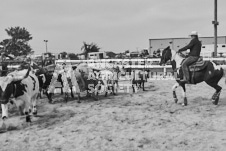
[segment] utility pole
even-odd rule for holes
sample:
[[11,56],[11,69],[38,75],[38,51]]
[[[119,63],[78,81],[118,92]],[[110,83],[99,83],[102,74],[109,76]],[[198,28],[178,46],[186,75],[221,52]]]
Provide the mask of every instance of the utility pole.
[[47,48],[47,44],[48,40],[44,40],[44,41],[46,45],[46,54],[48,52]]
[[214,0],[214,21],[212,21],[212,22],[214,26],[214,57],[217,57],[217,43],[218,45],[217,40],[217,27],[219,24],[219,22],[217,20],[217,0]]

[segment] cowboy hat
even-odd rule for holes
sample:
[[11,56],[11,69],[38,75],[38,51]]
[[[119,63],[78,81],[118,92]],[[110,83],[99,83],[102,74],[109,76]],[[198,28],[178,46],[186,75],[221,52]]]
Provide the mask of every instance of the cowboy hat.
[[198,32],[196,31],[192,31],[190,35],[188,36],[199,36]]

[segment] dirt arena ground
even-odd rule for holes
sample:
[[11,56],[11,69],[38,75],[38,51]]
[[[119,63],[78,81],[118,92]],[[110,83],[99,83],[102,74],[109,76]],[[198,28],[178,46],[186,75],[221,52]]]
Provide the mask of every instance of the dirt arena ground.
[[[32,117],[32,123],[30,126],[25,123],[25,119],[19,116],[17,111],[14,106],[10,112],[10,117],[6,123],[8,131],[0,133],[0,151],[19,151],[23,150],[30,151],[142,151],[169,150],[176,151],[189,150],[206,151],[225,150],[226,146],[226,86],[223,79],[219,82],[223,88],[218,106],[213,105],[210,99],[215,91],[204,83],[194,86],[187,86],[188,107],[184,107],[173,102],[171,88],[175,82],[172,80],[163,80],[149,81],[146,85],[147,92],[139,91],[138,93],[131,95],[127,93],[120,92],[115,96],[101,97],[99,102],[84,97],[81,104],[71,99],[67,104],[62,101],[62,96],[57,95],[54,99],[56,101],[54,105],[48,104],[46,99],[40,100],[38,104],[38,117]],[[181,89],[179,87],[177,92],[180,103],[182,102]]]

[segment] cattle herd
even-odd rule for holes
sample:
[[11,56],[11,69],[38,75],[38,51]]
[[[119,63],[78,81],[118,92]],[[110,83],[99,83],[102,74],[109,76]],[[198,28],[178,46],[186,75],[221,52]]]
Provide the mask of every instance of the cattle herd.
[[[82,92],[86,92],[87,96],[93,98],[96,102],[99,98],[98,96],[103,92],[106,98],[109,92],[115,96],[119,87],[119,82],[121,75],[125,75],[125,70],[116,67],[101,69],[100,70],[91,68],[88,64],[84,63],[79,64],[75,66],[63,64],[61,65],[52,65],[52,71],[48,67],[42,68],[38,66],[34,63],[32,63],[27,66],[27,69],[23,69],[9,73],[6,76],[0,77],[0,94],[1,100],[2,118],[4,122],[8,117],[8,103],[16,104],[19,110],[20,114],[26,116],[26,122],[31,122],[30,115],[34,116],[38,114],[37,113],[36,103],[38,99],[43,97],[42,94],[45,94],[47,97],[50,104],[54,103],[52,97],[57,89],[60,88],[61,90],[61,94],[64,95],[64,101],[67,102],[70,94],[73,99],[76,93],[78,103],[81,103],[80,94]],[[147,75],[145,71],[139,70],[133,70],[129,73],[130,75],[131,87],[133,88],[133,92],[135,92],[135,88],[144,88],[144,82],[147,81]]]

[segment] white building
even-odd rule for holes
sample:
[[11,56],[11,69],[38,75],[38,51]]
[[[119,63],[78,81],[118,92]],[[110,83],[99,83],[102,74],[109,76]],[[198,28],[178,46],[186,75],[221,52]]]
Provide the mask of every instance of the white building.
[[[214,51],[214,44],[209,44],[211,45],[202,45],[201,56],[206,57],[212,57],[212,55]],[[218,44],[217,46],[217,50],[218,56],[222,56],[226,57],[226,44]]]
[[91,52],[93,53],[88,53],[88,59],[103,59],[107,57],[105,52]]
[[[172,38],[154,39],[149,39],[149,51],[152,56],[153,54],[153,52],[159,50],[161,50],[169,46],[171,47],[171,49],[177,50],[185,46],[190,42],[191,38],[189,37],[185,38]],[[211,50],[214,51],[213,47],[214,43],[214,38],[212,37],[199,37],[199,39],[204,47],[202,49],[202,54],[206,52],[209,53],[211,53]],[[226,49],[220,49],[225,47],[223,47],[226,43],[226,36],[219,36],[218,39],[218,47],[219,51],[218,51],[218,55],[220,55],[219,53],[223,53],[221,52],[225,50]]]

